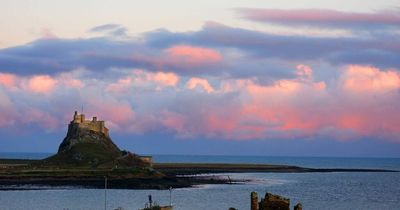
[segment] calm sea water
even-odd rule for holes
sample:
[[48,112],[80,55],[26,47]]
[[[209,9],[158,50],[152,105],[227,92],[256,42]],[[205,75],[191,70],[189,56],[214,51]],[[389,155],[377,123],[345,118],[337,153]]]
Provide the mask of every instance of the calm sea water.
[[[264,196],[265,192],[270,192],[282,195],[290,198],[292,206],[298,202],[302,203],[304,209],[399,209],[400,203],[400,173],[304,173],[300,174],[284,173],[245,173],[241,174],[224,174],[239,179],[253,179],[251,183],[236,185],[206,185],[195,188],[173,189],[172,198],[176,210],[202,210],[207,209],[214,210],[226,210],[230,207],[235,207],[241,210],[249,209],[249,199],[251,191],[258,191],[259,197]],[[65,189],[54,189],[22,191],[0,191],[0,210],[51,209],[66,209],[91,210],[104,209],[104,190],[64,188]],[[392,158],[326,158],[304,157],[259,157],[237,156],[192,156],[170,155],[157,155],[153,157],[156,162],[185,162],[262,163],[295,165],[307,167],[334,168],[375,168],[400,170],[400,159]],[[107,209],[113,209],[120,207],[131,210],[136,210],[143,207],[148,195],[152,194],[154,199],[163,204],[169,204],[169,191],[165,190],[107,190]],[[41,158],[50,154],[28,154],[13,154],[12,158]],[[0,153],[0,157],[10,157],[10,154]]]

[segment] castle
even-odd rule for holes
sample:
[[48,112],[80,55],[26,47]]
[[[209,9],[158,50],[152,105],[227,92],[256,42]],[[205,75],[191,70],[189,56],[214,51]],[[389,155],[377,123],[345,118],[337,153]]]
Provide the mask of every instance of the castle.
[[86,129],[97,132],[100,132],[104,134],[108,137],[109,137],[109,132],[108,128],[105,127],[105,122],[103,121],[99,121],[98,122],[97,117],[93,117],[92,120],[86,120],[84,114],[78,114],[78,112],[76,110],[73,117],[73,120],[71,121],[69,126],[76,126],[80,128]]
[[[122,156],[116,158],[121,158],[128,162],[132,162],[133,165],[140,163],[152,167],[153,162],[151,156],[141,156],[125,151],[121,151],[112,141],[109,135],[109,129],[105,125],[105,121],[101,121],[97,120],[97,117],[94,117],[90,120],[86,120],[84,114],[79,114],[75,111],[73,118],[69,125],[67,136],[61,144],[59,148],[59,152],[71,149],[72,146],[77,144],[80,142],[106,142],[109,147],[113,149],[117,153]],[[98,133],[102,133],[107,138],[97,137],[93,137],[93,135],[87,135],[87,132],[83,132],[80,130],[87,131],[92,131]]]

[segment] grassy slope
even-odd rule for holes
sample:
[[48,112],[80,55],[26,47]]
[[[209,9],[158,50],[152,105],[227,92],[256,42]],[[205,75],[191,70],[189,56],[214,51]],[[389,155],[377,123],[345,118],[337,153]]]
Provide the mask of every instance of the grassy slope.
[[87,142],[83,142],[73,145],[70,150],[62,152],[50,157],[43,160],[42,163],[43,166],[55,167],[66,168],[76,167],[95,168],[102,164],[109,162],[111,162],[117,158],[121,156],[121,152],[110,150],[106,145],[102,144],[93,143]]

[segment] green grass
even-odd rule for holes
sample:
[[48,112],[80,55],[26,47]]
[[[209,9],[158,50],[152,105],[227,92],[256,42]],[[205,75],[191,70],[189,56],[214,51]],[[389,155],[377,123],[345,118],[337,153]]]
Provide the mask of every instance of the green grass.
[[63,152],[57,154],[48,158],[41,162],[43,167],[49,166],[51,167],[74,168],[78,167],[89,168],[96,168],[103,164],[112,163],[108,165],[113,165],[112,161],[121,156],[121,152],[110,150],[105,144],[90,143],[82,142],[84,143],[79,143],[73,146],[70,150]]

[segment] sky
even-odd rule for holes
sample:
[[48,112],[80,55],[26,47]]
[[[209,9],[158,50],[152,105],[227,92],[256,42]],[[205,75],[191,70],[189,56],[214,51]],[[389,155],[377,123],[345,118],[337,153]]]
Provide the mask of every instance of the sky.
[[219,0],[188,1],[178,0],[161,1],[95,0],[80,1],[76,0],[1,0],[0,8],[0,152],[55,152],[64,137],[75,110],[81,112],[82,108],[87,117],[95,116],[106,121],[111,137],[121,148],[142,154],[247,155],[290,156],[400,157],[400,0],[353,0],[339,1],[291,0],[271,1],[249,0],[245,1]]

